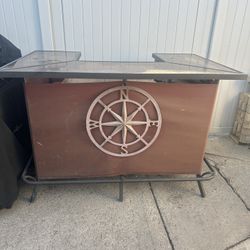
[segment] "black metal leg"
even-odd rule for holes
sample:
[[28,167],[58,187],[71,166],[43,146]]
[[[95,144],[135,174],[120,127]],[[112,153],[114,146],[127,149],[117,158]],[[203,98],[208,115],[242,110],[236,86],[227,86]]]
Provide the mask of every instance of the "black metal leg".
[[33,185],[31,197],[30,196],[29,202],[32,203],[35,201],[37,194],[37,186],[35,185]]
[[123,202],[123,179],[121,176],[121,182],[119,184],[119,201],[122,202]]
[[[202,199],[203,198],[206,196],[206,195],[203,185],[202,181],[200,181],[198,180],[197,182]],[[198,178],[202,176],[198,175],[197,175]]]

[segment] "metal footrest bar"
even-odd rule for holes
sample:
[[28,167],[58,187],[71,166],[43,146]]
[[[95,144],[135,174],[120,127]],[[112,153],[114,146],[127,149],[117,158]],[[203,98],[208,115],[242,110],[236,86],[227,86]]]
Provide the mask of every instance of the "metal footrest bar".
[[34,176],[27,174],[32,161],[32,157],[30,157],[28,161],[22,174],[22,180],[28,184],[33,185],[33,190],[32,195],[30,199],[30,203],[34,201],[36,196],[36,185],[44,185],[67,184],[89,184],[93,183],[97,184],[104,183],[119,183],[119,201],[123,201],[123,187],[124,183],[143,182],[175,182],[196,181],[202,198],[206,196],[205,192],[202,181],[208,181],[214,178],[215,174],[215,171],[212,166],[206,158],[203,159],[208,169],[210,170],[200,175],[196,175],[195,177],[177,177],[155,176],[146,176],[148,177],[141,176],[137,176],[133,177],[129,176],[121,176],[115,177],[97,178],[75,179],[63,179],[43,180],[39,180]]

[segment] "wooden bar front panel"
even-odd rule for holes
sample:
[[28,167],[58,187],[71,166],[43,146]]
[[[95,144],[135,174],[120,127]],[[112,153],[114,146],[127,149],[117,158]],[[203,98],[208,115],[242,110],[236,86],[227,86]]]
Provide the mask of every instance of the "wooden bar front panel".
[[159,135],[156,140],[148,149],[137,155],[126,157],[116,157],[104,153],[93,144],[86,131],[86,115],[91,104],[96,97],[105,90],[117,86],[121,86],[121,82],[86,83],[68,84],[56,83],[52,84],[34,83],[26,83],[25,87],[26,99],[29,115],[36,169],[39,179],[50,179],[71,178],[111,176],[133,174],[200,174],[201,166],[217,89],[217,84],[177,83],[161,84],[146,82],[128,82],[127,86],[135,86],[149,93],[156,101],[160,107],[162,118],[162,126]]

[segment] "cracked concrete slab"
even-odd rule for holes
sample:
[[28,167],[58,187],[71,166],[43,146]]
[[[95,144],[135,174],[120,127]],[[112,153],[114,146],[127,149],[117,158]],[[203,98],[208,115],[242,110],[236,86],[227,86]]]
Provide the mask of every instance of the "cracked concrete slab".
[[19,198],[11,210],[0,210],[0,249],[26,249],[63,249],[151,249],[171,249],[169,242],[148,184],[146,183],[124,184],[125,199],[123,203],[117,201],[118,188],[117,184],[82,185],[39,187],[37,200],[32,204],[25,202],[24,197],[30,195],[31,187],[23,186]]
[[152,186],[161,212],[169,233],[171,239],[174,245],[175,249],[180,250],[184,249],[201,250],[208,250],[213,249],[218,250],[222,250],[246,237],[250,235],[250,214],[240,200],[232,191],[222,177],[218,175],[211,181],[204,183],[205,188],[207,193],[207,197],[202,199],[199,195],[198,187],[196,183],[153,183]]
[[208,154],[212,154],[230,157],[233,158],[240,159],[248,161],[250,161],[250,146],[246,145],[240,145],[234,142],[232,138],[228,136],[218,137],[212,137],[210,136],[206,147],[206,151]]
[[216,163],[216,167],[217,167],[221,174],[232,188],[239,196],[242,200],[242,201],[250,212],[250,162],[246,161],[231,159],[229,159],[222,157],[209,156],[209,159],[211,159]]
[[246,206],[250,211],[250,154],[250,150],[247,145],[241,145],[237,144],[229,137],[219,137],[215,138],[211,138],[208,140],[207,149],[206,151],[214,155],[207,155],[207,158],[212,159],[216,164],[220,172],[226,179],[235,191],[242,199]]

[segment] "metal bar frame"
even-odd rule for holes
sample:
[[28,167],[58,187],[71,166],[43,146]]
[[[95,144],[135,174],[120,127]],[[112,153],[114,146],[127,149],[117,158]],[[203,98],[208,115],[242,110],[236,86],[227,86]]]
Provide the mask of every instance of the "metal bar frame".
[[209,170],[209,171],[203,173],[194,177],[171,177],[173,178],[163,176],[151,177],[135,176],[137,177],[123,176],[112,177],[100,178],[66,179],[41,180],[38,180],[36,176],[28,175],[27,173],[32,161],[32,157],[30,157],[26,165],[22,174],[22,179],[26,184],[33,185],[32,195],[29,200],[32,202],[36,199],[37,192],[36,185],[47,185],[70,184],[89,184],[94,183],[92,184],[109,183],[119,183],[119,196],[118,200],[122,202],[123,200],[123,187],[124,183],[147,182],[178,182],[195,181],[197,182],[201,197],[205,198],[206,194],[203,185],[202,181],[208,181],[214,178],[216,173],[212,166],[206,158],[204,158],[204,161]]

